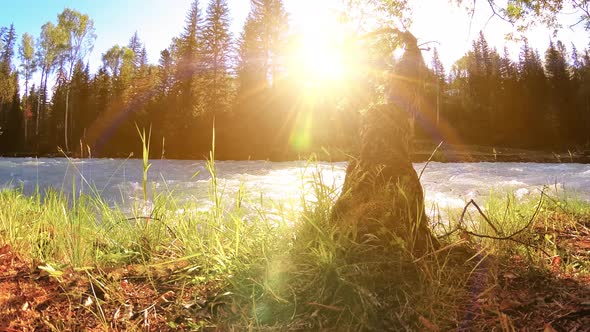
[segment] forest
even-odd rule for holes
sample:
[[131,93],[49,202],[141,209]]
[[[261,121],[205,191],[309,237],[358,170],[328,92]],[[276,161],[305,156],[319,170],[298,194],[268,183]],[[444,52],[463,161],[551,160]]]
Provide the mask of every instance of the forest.
[[[356,149],[361,112],[377,101],[382,79],[352,69],[345,81],[338,88],[317,86],[297,75],[296,57],[288,51],[300,38],[289,28],[289,18],[282,2],[254,1],[241,33],[235,37],[230,30],[231,16],[226,0],[213,0],[205,8],[195,0],[186,16],[184,31],[172,39],[170,46],[162,51],[158,64],[149,63],[142,39],[149,40],[150,36],[131,35],[127,45],[114,45],[102,55],[102,64],[96,73],[90,73],[87,57],[97,36],[92,18],[73,9],[65,9],[54,21],[43,24],[39,36],[19,32],[16,26],[0,27],[0,155],[57,155],[61,151],[78,156],[123,157],[141,150],[136,127],[151,129],[152,157],[189,159],[206,157],[211,147],[211,132],[214,122],[217,136],[217,156],[222,159],[262,159],[283,160],[320,149],[350,151]],[[590,141],[590,51],[554,39],[546,50],[537,50],[524,39],[517,59],[512,59],[507,48],[498,50],[489,46],[484,32],[480,32],[470,51],[448,68],[443,68],[435,45],[431,45],[432,60],[423,76],[421,109],[416,119],[416,139],[428,141],[547,150],[585,149]],[[362,51],[357,50],[354,61],[385,71],[395,65],[396,57],[379,55],[378,42]]]

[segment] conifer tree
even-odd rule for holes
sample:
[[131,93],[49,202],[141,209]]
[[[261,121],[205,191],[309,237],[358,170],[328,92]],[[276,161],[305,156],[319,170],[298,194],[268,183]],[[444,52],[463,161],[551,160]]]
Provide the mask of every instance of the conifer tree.
[[246,96],[266,85],[267,76],[263,61],[264,53],[258,30],[258,25],[251,13],[246,20],[239,43],[239,62],[237,71],[240,93],[241,96]]
[[445,72],[444,67],[441,61],[439,56],[438,49],[435,47],[433,51],[432,62],[432,70],[434,74],[436,94],[436,125],[438,126],[440,122],[440,116],[442,104],[442,100],[441,99],[444,94],[445,89],[446,85]]
[[519,83],[522,89],[524,117],[529,121],[523,124],[522,132],[529,133],[528,142],[529,146],[537,147],[549,143],[546,138],[545,132],[546,118],[545,113],[546,79],[542,63],[538,52],[530,48],[527,40],[525,38],[519,57]]
[[183,33],[177,38],[173,39],[170,53],[175,59],[175,71],[174,78],[175,84],[173,97],[169,98],[170,103],[166,106],[164,127],[167,134],[166,139],[169,143],[170,151],[173,155],[182,153],[190,149],[196,142],[191,141],[191,135],[198,130],[195,123],[195,118],[203,111],[203,82],[204,78],[203,61],[203,23],[200,4],[199,0],[193,0],[187,15]]
[[229,105],[230,92],[229,79],[229,72],[230,58],[232,51],[232,39],[230,29],[230,22],[229,9],[226,0],[211,0],[207,9],[207,14],[204,27],[203,36],[204,45],[203,60],[206,72],[205,95],[205,111],[213,114],[226,111]]
[[555,144],[560,139],[564,139],[573,141],[578,131],[577,125],[580,123],[573,108],[574,106],[571,102],[573,99],[571,93],[569,68],[567,63],[565,46],[559,41],[555,44],[552,40],[549,46],[545,53],[545,71],[547,79],[548,88],[547,122],[547,126],[553,133]]
[[240,86],[241,90],[260,89],[255,86],[265,81],[267,86],[275,84],[278,81],[280,72],[282,68],[282,56],[286,47],[288,27],[288,16],[284,8],[283,0],[251,0],[251,11],[246,21],[240,44],[240,80],[242,84],[246,84],[246,87]]
[[137,30],[132,37],[131,37],[127,46],[133,53],[134,54],[133,65],[136,71],[141,66],[143,59],[146,55],[145,54],[145,48],[142,43],[140,39]]
[[21,146],[18,144],[20,136],[22,115],[20,111],[20,99],[18,91],[18,76],[15,70],[12,62],[14,53],[14,47],[16,43],[16,32],[13,24],[8,28],[4,28],[0,27],[0,132],[3,134],[0,137],[0,148],[3,147],[7,151],[14,151]]
[[13,77],[13,70],[12,59],[14,55],[14,48],[16,41],[16,32],[13,24],[9,29],[4,28],[4,33],[0,35],[0,104],[6,103],[10,103],[14,95],[14,92],[16,88]]
[[440,59],[438,49],[434,46],[432,60],[431,66],[432,64],[432,69],[435,75],[441,82],[442,83],[444,83],[446,74],[445,73],[444,65],[442,63]]
[[[71,95],[70,99],[72,110],[76,110],[77,113],[70,117],[70,125],[72,136],[77,143],[84,138],[86,128],[90,125],[88,117],[88,112],[90,105],[90,75],[88,66],[84,66],[83,61],[78,61],[75,66],[71,82]],[[82,151],[78,151],[84,154],[84,147],[82,147]],[[76,148],[81,148],[77,145]]]
[[195,101],[194,95],[197,76],[200,74],[200,66],[202,58],[203,43],[202,38],[202,22],[200,5],[198,0],[194,0],[186,17],[186,23],[184,31],[178,39],[178,57],[176,77],[177,82],[181,85],[180,92],[184,103],[183,106],[190,106],[191,102]]
[[158,82],[157,86],[158,92],[159,97],[167,97],[171,93],[172,89],[175,84],[174,75],[174,61],[169,50],[165,48],[161,53],[159,61]]

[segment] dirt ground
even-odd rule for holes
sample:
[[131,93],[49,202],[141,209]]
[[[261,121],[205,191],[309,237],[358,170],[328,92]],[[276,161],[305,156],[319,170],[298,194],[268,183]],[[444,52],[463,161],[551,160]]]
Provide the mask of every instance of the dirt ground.
[[182,281],[178,281],[172,273],[152,271],[147,273],[140,267],[129,267],[108,272],[100,271],[100,279],[93,274],[78,271],[68,270],[53,274],[22,260],[13,253],[10,247],[5,246],[0,249],[0,331],[142,331],[177,331],[201,329],[214,330],[211,323],[212,301],[217,295],[217,289],[211,285],[193,287]]

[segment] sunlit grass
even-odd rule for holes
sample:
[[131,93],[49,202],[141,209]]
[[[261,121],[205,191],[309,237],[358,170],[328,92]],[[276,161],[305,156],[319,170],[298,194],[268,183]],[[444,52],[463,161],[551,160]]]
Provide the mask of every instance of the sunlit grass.
[[[229,330],[279,329],[284,330],[314,330],[326,328],[341,330],[421,329],[428,323],[443,329],[455,329],[461,321],[460,304],[470,301],[474,277],[484,273],[487,281],[497,279],[504,258],[521,257],[533,267],[541,269],[550,265],[554,256],[564,257],[563,271],[585,273],[589,266],[586,258],[569,252],[556,240],[561,230],[575,230],[590,213],[590,204],[581,200],[548,195],[522,200],[511,194],[491,194],[482,208],[493,227],[473,207],[468,210],[458,230],[461,211],[447,212],[451,220],[434,228],[442,243],[442,249],[422,257],[414,257],[408,243],[396,238],[385,244],[372,234],[357,241],[355,226],[333,224],[330,211],[339,193],[338,187],[324,180],[312,159],[301,173],[313,172],[311,193],[301,194],[302,212],[278,207],[272,215],[254,207],[273,202],[262,202],[242,189],[238,190],[233,204],[228,204],[220,193],[213,152],[206,168],[210,176],[210,209],[204,210],[195,203],[179,203],[173,199],[173,193],[152,191],[150,210],[140,204],[129,211],[108,204],[97,195],[68,196],[54,191],[24,195],[20,189],[0,191],[0,246],[9,245],[35,269],[40,268],[55,278],[61,278],[67,270],[79,271],[94,286],[109,294],[110,300],[92,299],[98,304],[87,308],[106,329],[113,319],[104,314],[101,307],[116,303],[124,307],[125,299],[117,280],[111,276],[131,267],[155,291],[159,291],[162,284],[176,284],[175,302],[180,306],[188,286],[213,287],[220,290],[209,310],[215,314],[209,319],[194,323],[193,327],[214,326]],[[468,236],[467,232],[496,237],[508,236],[524,228],[513,241]]]

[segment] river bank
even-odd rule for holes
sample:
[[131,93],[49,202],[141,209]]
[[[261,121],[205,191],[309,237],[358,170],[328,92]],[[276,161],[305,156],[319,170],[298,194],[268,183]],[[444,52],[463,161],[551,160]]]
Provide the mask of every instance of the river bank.
[[476,146],[454,145],[444,144],[433,153],[437,147],[431,143],[417,142],[414,147],[411,159],[415,162],[423,162],[428,160],[432,157],[432,161],[443,162],[513,162],[556,163],[580,163],[585,164],[590,163],[590,150],[554,151],[550,151],[513,148],[509,148],[485,146]]
[[[430,160],[437,162],[451,163],[472,162],[516,162],[539,163],[579,163],[586,164],[590,163],[590,150],[571,149],[571,151],[565,150],[540,150],[516,148],[484,146],[442,144],[437,150],[437,145],[429,142],[419,141],[414,143],[410,154],[412,162],[418,163]],[[318,149],[317,151],[306,151],[298,153],[291,151],[271,151],[267,154],[254,156],[241,153],[237,155],[220,148],[217,154],[217,159],[226,161],[263,160],[278,162],[298,160],[305,160],[313,157],[320,161],[333,162],[349,161],[350,157],[355,155],[353,150],[343,150],[335,148]],[[88,154],[72,153],[53,153],[39,154],[23,152],[11,153],[1,154],[0,157],[23,158],[61,158],[65,156],[76,158],[87,158]],[[122,153],[114,155],[101,156],[111,158],[140,158],[141,154],[139,150],[134,153]],[[207,160],[208,154],[198,155],[175,156],[177,160]],[[152,159],[161,159],[162,155],[152,155]],[[164,159],[169,158],[164,155]]]

